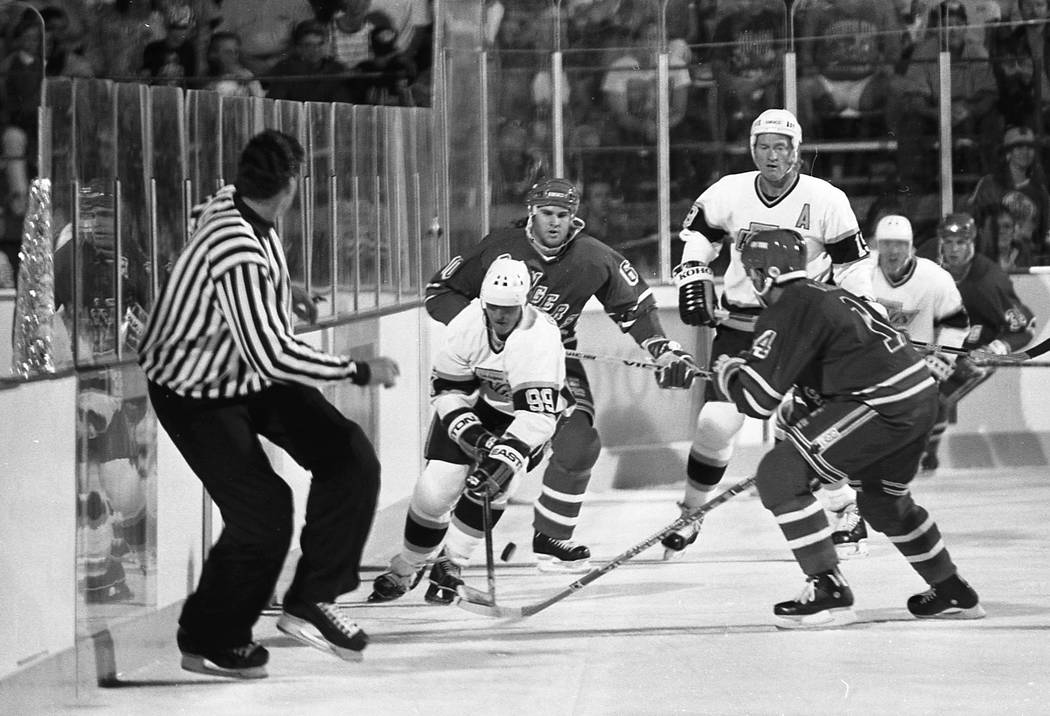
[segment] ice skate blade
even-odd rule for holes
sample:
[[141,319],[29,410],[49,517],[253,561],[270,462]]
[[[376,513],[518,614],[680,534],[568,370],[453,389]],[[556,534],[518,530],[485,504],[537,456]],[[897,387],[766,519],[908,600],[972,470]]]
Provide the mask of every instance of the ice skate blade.
[[231,669],[218,666],[205,657],[192,654],[183,654],[181,660],[181,668],[187,671],[212,676],[240,679],[260,679],[268,676],[265,666],[251,667],[243,669]]
[[980,619],[986,617],[986,612],[980,604],[970,608],[952,608],[933,615],[914,615],[917,619],[932,620],[967,620]]
[[302,643],[334,656],[345,661],[356,662],[362,660],[363,656],[362,652],[338,646],[327,641],[313,625],[306,621],[284,614],[278,619],[277,626],[278,630]]
[[674,549],[664,547],[663,561],[677,561],[682,559],[685,554],[685,549]]
[[568,562],[544,555],[537,555],[537,562],[536,567],[541,572],[570,574],[585,573],[591,570],[589,559],[580,560]]
[[863,558],[869,556],[869,550],[865,541],[853,543],[843,543],[835,545],[836,552],[840,560],[845,560],[859,558]]
[[848,625],[857,622],[857,617],[852,608],[830,609],[815,613],[796,617],[776,615],[774,624],[777,628],[798,630],[803,629],[819,629],[834,628]]

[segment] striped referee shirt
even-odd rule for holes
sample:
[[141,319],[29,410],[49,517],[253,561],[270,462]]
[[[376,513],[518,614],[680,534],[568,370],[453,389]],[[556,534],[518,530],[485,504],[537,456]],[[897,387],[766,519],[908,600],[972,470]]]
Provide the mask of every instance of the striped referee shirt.
[[151,314],[140,349],[139,362],[149,380],[180,395],[192,398],[221,398],[250,395],[276,383],[303,383],[313,385],[350,378],[360,385],[369,381],[368,365],[318,351],[295,337],[292,330],[290,280],[281,242],[275,228],[246,205],[231,186],[224,187],[192,210],[189,243],[179,256]]

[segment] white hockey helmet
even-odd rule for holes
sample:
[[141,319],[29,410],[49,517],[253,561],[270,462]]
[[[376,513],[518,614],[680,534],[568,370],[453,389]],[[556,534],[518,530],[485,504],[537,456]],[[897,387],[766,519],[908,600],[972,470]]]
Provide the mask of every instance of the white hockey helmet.
[[774,108],[763,111],[752,123],[750,133],[750,143],[753,150],[757,136],[764,133],[772,133],[784,135],[791,138],[796,148],[802,143],[802,129],[795,116],[789,110]]
[[502,306],[526,306],[528,294],[531,286],[531,276],[525,262],[505,256],[501,256],[493,261],[489,267],[483,279],[480,291],[480,299],[483,304]]
[[905,241],[909,243],[913,243],[913,231],[911,223],[906,217],[899,215],[885,215],[878,223],[875,230],[874,237],[875,241],[884,240],[888,240]]

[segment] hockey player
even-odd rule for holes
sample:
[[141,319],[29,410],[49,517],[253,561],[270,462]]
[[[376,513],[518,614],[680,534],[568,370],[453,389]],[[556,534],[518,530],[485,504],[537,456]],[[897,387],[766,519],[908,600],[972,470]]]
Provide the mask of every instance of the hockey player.
[[[938,228],[938,245],[942,263],[954,279],[969,317],[970,327],[962,347],[968,350],[978,350],[1002,355],[1023,349],[1034,337],[1034,320],[1032,311],[1019,300],[1008,276],[995,261],[975,252],[976,224],[968,213],[953,213],[944,217]],[[939,466],[938,451],[940,440],[947,426],[949,418],[958,402],[991,376],[994,367],[980,365],[966,356],[956,361],[950,374],[940,385],[941,400],[937,419],[921,464],[924,471],[932,472]]]
[[392,558],[389,570],[376,578],[369,601],[382,602],[399,598],[417,584],[428,561],[438,552],[451,521],[464,527],[449,534],[444,548],[432,566],[426,600],[433,603],[451,603],[460,584],[460,569],[476,547],[483,523],[478,496],[486,489],[493,501],[492,518],[494,525],[502,516],[512,481],[538,462],[570,395],[565,389],[565,356],[560,332],[552,317],[527,303],[532,278],[524,262],[503,256],[492,261],[480,285],[480,298],[471,302],[450,321],[444,345],[434,360],[431,381],[431,404],[436,409],[425,449],[427,464],[415,487],[406,518],[402,551]]
[[[750,131],[751,156],[758,170],[725,176],[702,193],[692,205],[679,236],[685,242],[681,264],[675,268],[674,278],[679,290],[679,312],[685,324],[716,327],[710,356],[735,355],[749,346],[761,306],[740,261],[740,249],[751,234],[764,229],[791,228],[805,238],[809,259],[807,267],[809,278],[832,282],[860,296],[871,297],[871,265],[868,249],[846,195],[823,180],[800,173],[800,149],[802,130],[792,113],[783,109],[768,109],[755,118]],[[745,419],[732,403],[717,395],[708,382],[688,458],[686,486],[681,508],[684,514],[705,502],[722,478],[733,453],[734,441]],[[854,495],[845,481],[825,487],[824,499],[837,518],[835,538],[845,553],[863,550],[864,526],[858,519]],[[724,277],[723,308],[728,309],[729,317],[718,320],[712,271],[708,267],[729,240],[730,261]],[[665,558],[673,558],[698,538],[699,521],[664,538]]]
[[[872,276],[873,293],[876,300],[885,308],[891,325],[911,339],[931,345],[961,348],[968,333],[969,322],[962,299],[951,275],[934,261],[914,255],[912,225],[906,217],[899,215],[886,215],[876,225],[874,238],[877,251],[877,264]],[[932,374],[939,382],[947,379],[954,367],[954,355],[930,351],[924,357]]]
[[[606,245],[584,232],[584,222],[576,216],[581,198],[575,186],[566,179],[552,178],[533,185],[526,198],[529,215],[523,226],[495,230],[464,255],[455,257],[432,278],[426,289],[426,308],[432,317],[447,324],[477,295],[487,266],[498,257],[507,256],[525,261],[533,277],[529,302],[551,315],[560,327],[565,347],[572,349],[577,345],[575,330],[581,311],[592,296],[600,301],[609,317],[650,354],[661,367],[656,377],[661,388],[684,388],[690,385],[697,367],[691,355],[664,335],[650,289],[628,260]],[[591,550],[572,541],[583,498],[601,446],[594,424],[594,401],[587,375],[579,359],[569,359],[566,368],[568,386],[575,399],[576,409],[561,421],[553,439],[549,464],[543,477],[542,492],[535,505],[533,547],[541,569],[586,571]]]
[[908,599],[907,607],[915,617],[979,618],[985,615],[975,591],[960,577],[931,516],[911,498],[909,489],[937,412],[937,388],[925,362],[904,335],[895,330],[871,304],[838,287],[807,278],[806,243],[799,232],[779,229],[754,233],[743,243],[741,261],[760,300],[768,306],[757,319],[752,346],[741,356],[721,356],[715,364],[715,389],[746,414],[760,419],[772,416],[791,387],[809,397],[810,410],[795,409],[781,424],[789,439],[777,443],[761,460],[756,477],[762,504],[772,512],[808,582],[797,598],[774,605],[776,625],[783,628],[814,628],[844,625],[855,621],[852,592],[841,573],[827,517],[809,488],[814,477],[822,481],[849,478],[856,489],[860,515],[873,528],[885,534],[931,588]]

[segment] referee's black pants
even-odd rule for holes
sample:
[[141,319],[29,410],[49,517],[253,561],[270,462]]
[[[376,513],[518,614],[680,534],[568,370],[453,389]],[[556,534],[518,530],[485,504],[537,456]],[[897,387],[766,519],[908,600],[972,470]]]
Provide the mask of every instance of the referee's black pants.
[[205,560],[197,590],[186,599],[179,622],[195,643],[217,647],[244,645],[252,640],[252,627],[274,592],[293,534],[293,498],[291,489],[273,469],[260,442],[260,434],[281,448],[312,475],[300,543],[302,555],[284,601],[329,602],[358,586],[361,555],[374,517],[380,480],[380,466],[374,448],[359,426],[345,417],[314,388],[295,384],[275,385],[251,396],[225,399],[190,399],[150,382],[149,395],[159,421],[221,512],[225,527]]

